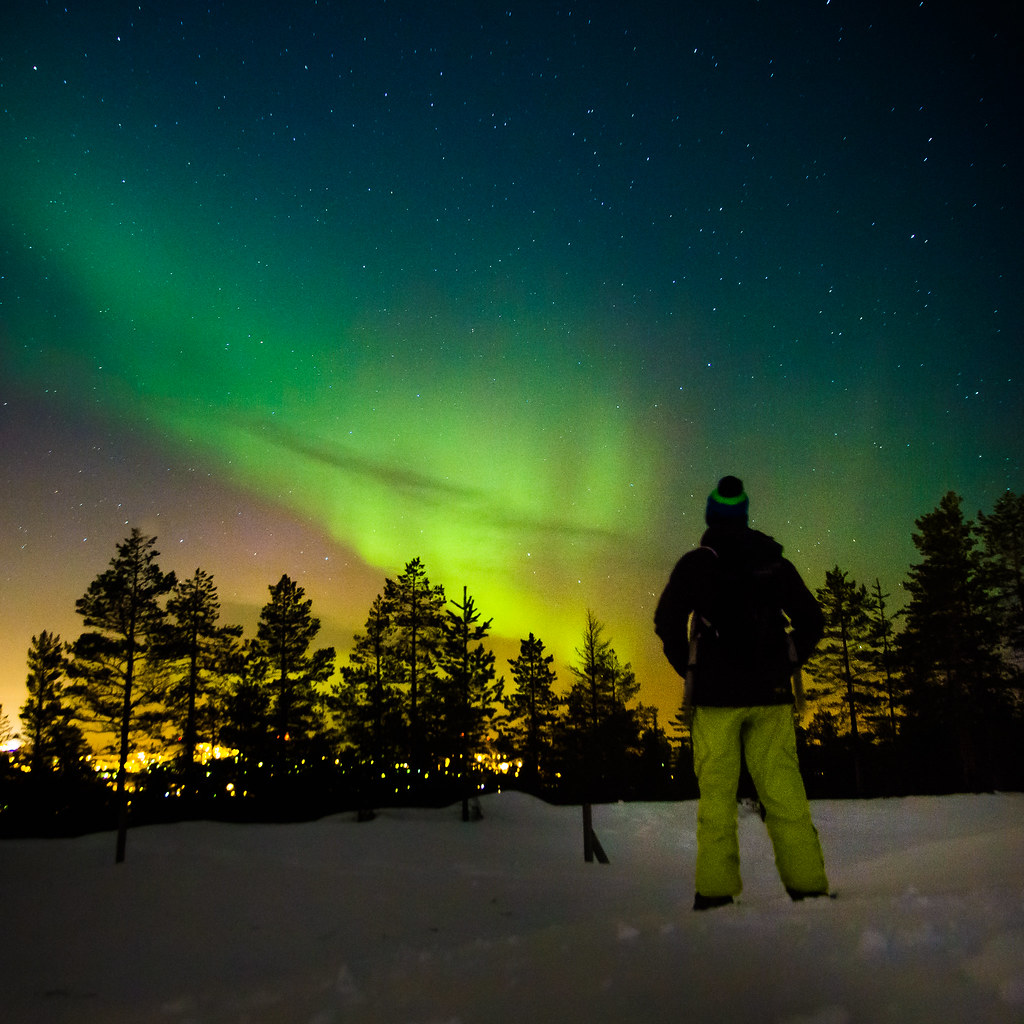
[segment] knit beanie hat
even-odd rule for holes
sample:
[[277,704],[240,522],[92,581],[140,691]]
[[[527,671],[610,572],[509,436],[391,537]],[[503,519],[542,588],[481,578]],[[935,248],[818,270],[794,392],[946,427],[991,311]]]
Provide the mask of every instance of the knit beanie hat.
[[734,476],[725,476],[719,480],[717,487],[708,497],[705,519],[708,525],[719,524],[747,524],[749,501],[741,480]]

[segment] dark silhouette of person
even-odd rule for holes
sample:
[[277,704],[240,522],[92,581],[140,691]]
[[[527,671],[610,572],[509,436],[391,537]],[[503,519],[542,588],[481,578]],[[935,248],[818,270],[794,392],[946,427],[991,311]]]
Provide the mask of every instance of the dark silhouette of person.
[[800,668],[822,638],[825,623],[819,605],[790,561],[783,557],[780,543],[748,526],[749,501],[740,478],[725,475],[707,500],[706,529],[698,546],[679,559],[659,600],[654,622],[668,660],[684,681],[684,717],[689,718],[699,796],[694,910],[731,904],[742,888],[737,828],[737,789],[743,760],[756,788],[782,882],[793,900],[829,894],[820,841],[811,817],[797,756],[793,709]]

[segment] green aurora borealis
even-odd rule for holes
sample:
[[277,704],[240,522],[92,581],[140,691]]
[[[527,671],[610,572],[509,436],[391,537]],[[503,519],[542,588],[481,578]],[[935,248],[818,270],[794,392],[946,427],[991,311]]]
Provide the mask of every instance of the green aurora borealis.
[[74,634],[74,603],[132,524],[157,533],[164,568],[213,572],[229,615],[252,622],[270,584],[286,571],[307,587],[330,642],[344,649],[387,576],[416,556],[453,595],[466,583],[506,647],[532,631],[566,664],[591,607],[665,719],[675,711],[676,682],[650,630],[654,602],[676,558],[700,538],[704,497],[723,472],[746,480],[754,525],[776,535],[813,588],[835,562],[894,593],[911,560],[913,521],[955,488],[971,514],[1021,483],[1020,51],[984,4],[965,26],[940,6],[741,3],[659,13],[658,5],[526,5],[305,4],[255,22],[241,5],[176,5],[174,17],[116,2],[58,9],[31,2],[1,16],[0,434],[3,480],[0,700],[9,715],[21,702],[29,637],[44,628]]

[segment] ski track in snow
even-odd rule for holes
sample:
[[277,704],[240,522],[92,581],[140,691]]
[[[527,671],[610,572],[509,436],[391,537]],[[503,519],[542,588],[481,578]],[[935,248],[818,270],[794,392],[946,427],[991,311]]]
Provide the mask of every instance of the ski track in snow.
[[611,864],[583,863],[580,808],[550,806],[516,792],[483,797],[483,821],[463,824],[456,809],[383,811],[374,822],[356,823],[353,814],[288,825],[192,822],[131,830],[126,864],[114,865],[112,834],[65,840],[8,840],[0,843],[0,901],[6,917],[0,968],[0,1016],[6,1024],[501,1024],[700,1021],[781,1024],[1022,1024],[1024,1009],[1024,794],[1006,794],[815,802],[812,806],[837,899],[790,903],[777,879],[765,830],[757,815],[740,812],[744,893],[738,905],[698,914],[691,911],[696,802],[597,805],[593,824]]

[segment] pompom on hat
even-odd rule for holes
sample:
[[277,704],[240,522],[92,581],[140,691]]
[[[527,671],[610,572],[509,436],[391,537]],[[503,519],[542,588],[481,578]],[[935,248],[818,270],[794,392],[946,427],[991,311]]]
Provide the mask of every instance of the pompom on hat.
[[720,479],[716,488],[708,497],[705,517],[708,525],[727,524],[746,525],[748,517],[749,501],[741,480],[734,476],[725,476]]

